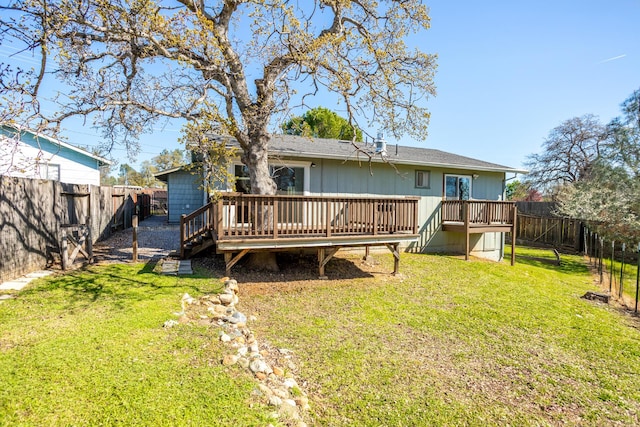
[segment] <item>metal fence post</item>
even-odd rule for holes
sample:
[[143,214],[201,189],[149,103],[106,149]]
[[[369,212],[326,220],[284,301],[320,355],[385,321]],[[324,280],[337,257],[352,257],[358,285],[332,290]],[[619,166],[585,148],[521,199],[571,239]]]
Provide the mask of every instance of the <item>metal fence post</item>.
[[622,245],[622,254],[620,272],[619,296],[619,298],[623,298],[623,280],[624,274],[623,276],[624,271],[625,261],[625,253],[626,245],[624,242]]
[[614,257],[615,245],[615,241],[612,240],[611,247],[610,268],[610,283],[609,292],[611,295],[613,283],[614,269]]
[[602,285],[603,281],[603,266],[604,240],[601,236],[599,241],[600,245],[599,254],[599,268],[600,282]]
[[636,285],[635,306],[635,312],[637,315],[638,309],[638,301],[640,286],[640,243],[638,243],[637,252],[637,268]]

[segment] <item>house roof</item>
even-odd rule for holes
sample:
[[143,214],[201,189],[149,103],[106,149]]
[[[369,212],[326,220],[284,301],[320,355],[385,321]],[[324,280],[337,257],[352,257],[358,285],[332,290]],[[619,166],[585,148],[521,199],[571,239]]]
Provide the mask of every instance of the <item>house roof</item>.
[[[368,161],[368,157],[364,153],[371,154],[374,162],[386,162],[427,167],[438,167],[450,169],[518,173],[528,173],[524,170],[501,165],[434,149],[417,147],[403,146],[387,143],[387,155],[384,159],[381,155],[375,153],[375,144],[355,142],[355,146],[349,141],[274,134],[271,138],[268,155],[295,158],[328,159],[361,161]],[[237,142],[231,138],[226,138],[228,144],[237,146]],[[358,154],[359,149],[363,153]]]
[[165,182],[167,182],[168,178],[168,175],[179,171],[185,169],[185,166],[181,166],[177,167],[153,173],[153,176],[159,180]]
[[[78,153],[85,156],[96,160],[102,165],[111,165],[111,161],[99,156],[93,154],[85,150],[75,146],[37,132],[29,130],[18,125],[9,125],[5,124],[0,126],[3,128],[7,129],[12,129],[20,134],[28,133],[39,139],[43,139],[51,143]],[[0,137],[4,136],[8,138],[11,138],[15,136],[5,134],[5,135],[0,134]],[[22,138],[19,139],[22,141]]]

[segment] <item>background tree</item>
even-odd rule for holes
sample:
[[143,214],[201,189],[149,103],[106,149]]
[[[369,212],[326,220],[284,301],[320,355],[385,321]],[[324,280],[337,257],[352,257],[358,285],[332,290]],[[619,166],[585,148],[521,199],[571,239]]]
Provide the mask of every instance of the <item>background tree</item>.
[[184,166],[188,163],[185,153],[185,150],[175,149],[171,151],[164,149],[160,153],[149,160],[143,161],[140,166],[140,173],[144,187],[163,187],[166,185],[155,178],[154,174],[158,172]]
[[543,197],[541,193],[536,189],[532,187],[531,183],[527,182],[523,182],[516,180],[511,182],[506,185],[506,196],[507,200],[514,201],[542,201]]
[[603,236],[620,241],[637,244],[640,239],[640,102],[640,89],[622,103],[622,115],[613,120],[608,126],[610,137],[602,147],[601,155],[589,170],[585,178],[563,187],[558,195],[559,209],[563,214],[585,220]]
[[[336,113],[324,107],[318,107],[308,111],[301,116],[293,117],[282,125],[282,129],[285,134],[306,136],[318,138],[360,141],[364,140],[362,131],[350,124],[348,120],[340,116]],[[355,130],[355,139],[354,136],[354,128]]]
[[162,171],[171,169],[183,166],[189,163],[187,156],[187,151],[179,149],[175,149],[171,151],[163,149],[160,153],[152,158],[150,164],[158,171]]
[[561,185],[576,182],[586,177],[595,160],[599,157],[609,137],[608,129],[600,123],[597,117],[589,114],[567,120],[551,131],[543,144],[543,152],[529,156],[525,164],[529,171],[526,181],[534,188],[548,192],[552,192]]
[[117,185],[138,186],[144,186],[144,177],[132,167],[126,163],[120,165],[119,171],[119,175],[117,179]]

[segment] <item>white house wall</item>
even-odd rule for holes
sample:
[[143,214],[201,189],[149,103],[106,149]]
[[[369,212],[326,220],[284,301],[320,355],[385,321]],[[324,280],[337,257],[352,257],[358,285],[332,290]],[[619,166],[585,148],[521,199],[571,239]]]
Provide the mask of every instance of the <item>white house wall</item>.
[[[55,145],[43,139],[38,140],[35,147],[20,141],[0,136],[0,175],[37,179],[47,179],[47,167],[59,166],[59,176],[58,181],[73,184],[81,184],[100,185],[100,172],[97,160],[60,146]],[[31,137],[31,134],[24,134],[24,138]]]

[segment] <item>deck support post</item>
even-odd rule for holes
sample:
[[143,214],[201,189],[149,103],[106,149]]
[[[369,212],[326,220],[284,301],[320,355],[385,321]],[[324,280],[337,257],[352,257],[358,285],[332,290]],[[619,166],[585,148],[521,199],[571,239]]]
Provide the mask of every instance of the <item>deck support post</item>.
[[468,203],[463,203],[464,226],[465,234],[465,261],[469,261],[470,251],[470,211]]
[[322,280],[327,278],[325,274],[325,268],[326,264],[330,261],[340,248],[338,247],[332,247],[328,249],[324,247],[319,247],[318,250],[319,276]]
[[511,266],[515,266],[515,257],[516,235],[517,213],[517,206],[514,205],[513,210],[513,222],[511,234],[512,235],[511,244]]
[[392,253],[394,257],[394,270],[392,274],[395,275],[399,272],[399,268],[400,254],[398,250],[399,244],[400,243],[387,243],[386,245],[387,247]]
[[233,252],[224,252],[225,264],[225,274],[228,278],[231,274],[231,268],[251,250],[249,249],[243,249],[233,258]]
[[365,246],[365,254],[363,259],[366,260],[369,258],[370,254],[370,246],[366,245],[368,246]]

